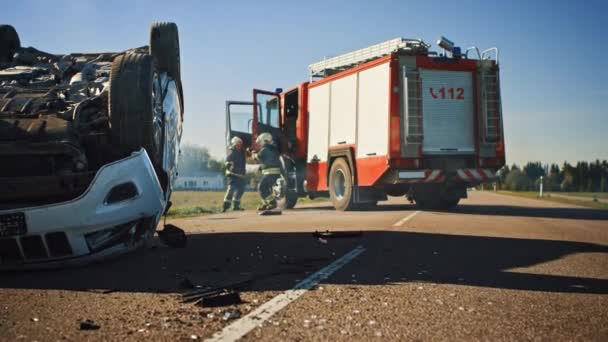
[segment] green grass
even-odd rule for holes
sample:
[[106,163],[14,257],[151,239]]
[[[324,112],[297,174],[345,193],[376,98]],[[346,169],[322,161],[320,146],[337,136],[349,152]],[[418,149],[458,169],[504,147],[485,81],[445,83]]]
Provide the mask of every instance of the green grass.
[[542,199],[539,196],[538,192],[525,192],[503,191],[499,191],[499,193],[507,195],[548,201],[560,203],[577,205],[591,208],[608,210],[608,203],[595,202],[591,200],[582,200],[551,196],[550,194],[545,194]]
[[604,192],[558,192],[560,193],[555,193],[557,194],[567,196],[580,197],[584,197],[595,198],[608,199],[608,193]]
[[[214,191],[212,192],[188,191],[175,191],[172,195],[171,200],[173,204],[168,213],[168,217],[181,217],[207,215],[211,214],[220,213],[222,208],[225,192]],[[245,192],[241,200],[241,206],[247,210],[256,210],[261,203],[260,198],[257,192]],[[313,200],[306,198],[300,198],[297,205],[307,203],[322,202],[329,200],[325,198],[320,198]]]

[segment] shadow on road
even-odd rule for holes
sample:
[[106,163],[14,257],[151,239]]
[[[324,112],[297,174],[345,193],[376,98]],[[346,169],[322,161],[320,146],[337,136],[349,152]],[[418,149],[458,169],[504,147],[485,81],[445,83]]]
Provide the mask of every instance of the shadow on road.
[[[560,259],[576,253],[608,253],[608,246],[577,242],[471,236],[388,231],[363,232],[362,236],[320,241],[308,233],[286,233],[276,232],[196,234],[189,236],[189,246],[183,249],[173,249],[163,246],[141,251],[113,261],[80,268],[38,272],[16,272],[0,273],[0,288],[59,289],[81,291],[96,289],[124,292],[180,293],[180,283],[186,278],[196,284],[216,286],[252,279],[250,291],[283,290],[291,288],[294,284],[359,245],[365,246],[366,251],[326,282],[333,284],[356,285],[377,285],[419,281],[447,284],[457,284],[491,288],[570,293],[608,294],[608,279],[559,275],[528,273],[524,270],[515,272],[508,269],[523,268]],[[600,275],[606,277],[605,270],[599,270]]]
[[[438,212],[477,215],[533,217],[544,218],[569,219],[582,220],[608,220],[608,210],[595,209],[589,208],[559,208],[537,207],[529,207],[504,205],[466,204],[459,204],[455,209],[436,211]],[[393,211],[409,211],[418,209],[415,205],[409,204],[381,204],[376,207],[359,210],[357,211],[370,211],[374,212]],[[292,209],[296,211],[317,210],[336,210],[330,204],[326,205],[310,206]]]

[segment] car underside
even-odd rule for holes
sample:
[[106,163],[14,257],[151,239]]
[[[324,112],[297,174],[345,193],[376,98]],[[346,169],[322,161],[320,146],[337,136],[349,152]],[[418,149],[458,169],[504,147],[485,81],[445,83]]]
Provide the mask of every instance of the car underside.
[[[167,206],[171,190],[171,182],[175,177],[183,111],[183,100],[179,66],[179,44],[176,25],[172,23],[159,23],[151,25],[150,45],[115,53],[74,53],[63,55],[50,54],[31,47],[23,48],[14,27],[0,24],[0,265],[55,261],[75,256],[90,255],[125,243],[130,247],[137,245],[142,238],[150,235]],[[55,253],[53,245],[58,238],[70,253]],[[72,210],[84,211],[81,217]],[[39,252],[31,252],[37,244]]]

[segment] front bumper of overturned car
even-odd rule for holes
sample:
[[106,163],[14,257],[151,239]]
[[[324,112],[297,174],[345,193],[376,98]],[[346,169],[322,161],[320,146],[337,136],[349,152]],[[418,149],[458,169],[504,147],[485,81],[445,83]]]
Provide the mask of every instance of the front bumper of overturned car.
[[120,255],[141,247],[153,236],[158,222],[166,207],[164,193],[147,153],[142,149],[128,157],[108,164],[99,169],[86,191],[75,199],[65,202],[41,206],[0,211],[0,215],[19,213],[24,214],[26,225],[26,232],[21,235],[0,237],[0,269],[51,268],[85,264]]

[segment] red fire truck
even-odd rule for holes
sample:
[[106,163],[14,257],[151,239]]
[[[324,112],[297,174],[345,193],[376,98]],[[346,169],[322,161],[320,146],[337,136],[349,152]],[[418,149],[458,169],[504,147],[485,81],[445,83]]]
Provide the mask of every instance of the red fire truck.
[[405,196],[423,209],[448,209],[456,206],[461,198],[467,198],[467,188],[494,179],[497,171],[505,164],[505,154],[499,81],[498,49],[494,48],[483,51],[473,47],[463,52],[444,37],[437,42],[444,50],[440,53],[429,51],[430,46],[421,40],[398,38],[309,65],[310,80],[285,91],[253,90],[253,101],[226,101],[227,137],[240,136],[247,145],[255,149],[255,137],[264,132],[271,133],[283,156],[285,173],[276,190],[282,208],[292,208],[301,196],[317,197],[328,196],[337,210],[348,210],[375,205],[389,196]]

